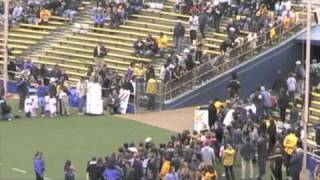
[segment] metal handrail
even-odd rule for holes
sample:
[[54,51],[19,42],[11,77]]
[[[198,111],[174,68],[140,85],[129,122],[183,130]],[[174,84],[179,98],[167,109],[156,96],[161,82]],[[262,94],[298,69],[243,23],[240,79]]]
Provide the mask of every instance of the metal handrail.
[[[280,29],[280,34],[277,34],[275,38],[267,40],[265,40],[267,34],[269,34],[271,30],[263,33],[250,41],[247,42],[238,47],[235,48],[230,51],[230,55],[233,52],[241,52],[239,53],[235,53],[238,54],[234,57],[230,57],[232,59],[220,65],[214,67],[205,72],[202,72],[195,77],[191,75],[196,74],[197,74],[198,71],[204,67],[211,66],[212,66],[210,61],[202,64],[198,66],[192,70],[186,73],[184,76],[192,76],[192,77],[183,82],[178,86],[174,87],[170,89],[169,87],[174,85],[173,84],[179,81],[180,80],[169,81],[166,85],[164,94],[166,98],[164,99],[169,99],[173,97],[167,98],[173,92],[189,84],[198,80],[205,75],[222,68],[222,69],[230,65],[235,62],[235,60],[239,59],[245,55],[252,53],[258,49],[277,40],[278,40],[286,34],[291,31],[303,24],[303,21],[297,21],[299,22],[293,25],[292,25],[287,29],[283,31],[283,25],[281,24],[278,26],[274,28],[279,29]],[[253,43],[254,43],[256,44],[254,49],[248,49],[247,51],[246,47],[247,47]],[[263,37],[263,42],[262,44],[258,44],[258,40]],[[219,58],[223,57],[227,57],[225,56],[219,56]]]

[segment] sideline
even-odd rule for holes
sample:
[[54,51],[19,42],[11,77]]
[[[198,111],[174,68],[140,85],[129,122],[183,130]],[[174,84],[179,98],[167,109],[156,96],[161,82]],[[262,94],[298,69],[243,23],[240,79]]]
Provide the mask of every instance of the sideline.
[[17,168],[11,168],[12,172],[13,171],[19,172],[25,174],[27,173],[27,171]]
[[[22,169],[16,168],[11,168],[11,170],[17,172],[25,174],[27,174],[27,171]],[[53,180],[47,177],[44,177],[44,180]],[[0,166],[3,166],[3,164],[0,164]]]

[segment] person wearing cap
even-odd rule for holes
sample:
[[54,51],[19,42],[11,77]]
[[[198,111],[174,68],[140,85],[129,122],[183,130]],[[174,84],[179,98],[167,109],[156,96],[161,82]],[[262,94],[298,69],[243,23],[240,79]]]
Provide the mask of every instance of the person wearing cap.
[[183,48],[184,44],[185,27],[184,26],[181,21],[182,20],[177,20],[177,21],[174,28],[173,34],[174,44],[176,52],[177,53],[181,52]]
[[305,70],[302,64],[301,65],[301,61],[296,61],[295,74],[296,74],[297,84],[297,92],[301,94],[303,93],[304,87],[304,86]]

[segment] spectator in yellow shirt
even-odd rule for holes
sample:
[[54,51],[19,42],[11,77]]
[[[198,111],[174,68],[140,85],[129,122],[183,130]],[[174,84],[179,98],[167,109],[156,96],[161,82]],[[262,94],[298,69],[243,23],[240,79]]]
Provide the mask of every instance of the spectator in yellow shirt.
[[217,177],[217,173],[216,171],[212,165],[208,165],[202,176],[202,180],[217,180],[218,176]]
[[148,106],[149,110],[155,110],[155,99],[157,92],[157,81],[155,80],[155,76],[153,75],[152,74],[149,80],[148,79],[146,93],[148,96]]
[[145,70],[143,66],[144,66],[143,63],[138,64],[140,65],[135,65],[134,70],[134,76],[138,77],[137,78],[137,80],[139,80],[143,81],[144,77]]
[[289,173],[289,168],[290,160],[295,149],[297,145],[297,140],[298,140],[296,136],[293,131],[294,130],[289,129],[288,132],[288,133],[285,137],[283,143],[285,154],[285,163],[287,176]]
[[48,24],[48,22],[51,16],[51,12],[44,7],[42,7],[40,13],[39,25],[40,24]]
[[235,151],[230,144],[227,144],[226,148],[223,153],[223,163],[225,170],[225,172],[227,180],[231,179],[230,178],[230,176],[232,180],[236,179],[235,178],[233,170],[234,159]]
[[166,157],[161,168],[161,170],[159,176],[161,180],[164,180],[167,174],[169,173],[170,169],[171,166],[169,157]]
[[159,50],[160,56],[161,57],[163,57],[167,47],[168,39],[166,35],[162,32],[161,31],[159,37],[156,38]]

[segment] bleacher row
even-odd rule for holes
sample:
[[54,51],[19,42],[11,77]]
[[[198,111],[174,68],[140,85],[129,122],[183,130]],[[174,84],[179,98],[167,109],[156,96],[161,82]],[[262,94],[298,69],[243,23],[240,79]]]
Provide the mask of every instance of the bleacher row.
[[[131,62],[146,62],[151,64],[152,60],[148,58],[141,58],[133,56],[133,44],[139,36],[145,38],[149,33],[154,36],[158,36],[159,32],[163,32],[169,37],[169,47],[173,47],[172,38],[174,25],[178,18],[182,20],[186,28],[186,37],[189,38],[188,27],[188,22],[189,16],[170,12],[169,8],[161,12],[150,12],[143,10],[140,14],[132,16],[125,25],[121,25],[119,29],[110,29],[107,24],[102,28],[97,28],[93,27],[92,17],[91,19],[90,8],[95,4],[90,2],[85,2],[83,10],[79,15],[82,17],[79,23],[90,24],[88,33],[66,32],[64,36],[53,42],[41,52],[32,53],[28,58],[32,59],[34,63],[41,64],[45,64],[50,67],[57,63],[68,72],[73,82],[77,81],[80,77],[85,75],[88,67],[94,64],[92,52],[97,43],[101,42],[106,45],[109,51],[108,55],[105,60],[109,68],[114,69],[121,74],[124,74]],[[45,36],[49,36],[52,31],[62,28],[66,19],[56,17],[51,20],[49,25],[45,26],[21,24],[19,27],[11,30],[9,36],[9,47],[14,47],[13,56],[19,56],[43,39]],[[206,39],[206,49],[207,53],[219,55],[219,47],[226,35],[225,33],[209,33]],[[156,74],[159,74],[162,63],[155,63]],[[165,7],[172,7],[174,3],[173,1],[167,1]],[[224,19],[221,23],[221,29],[225,28],[227,19]],[[246,36],[245,31],[242,35]]]

